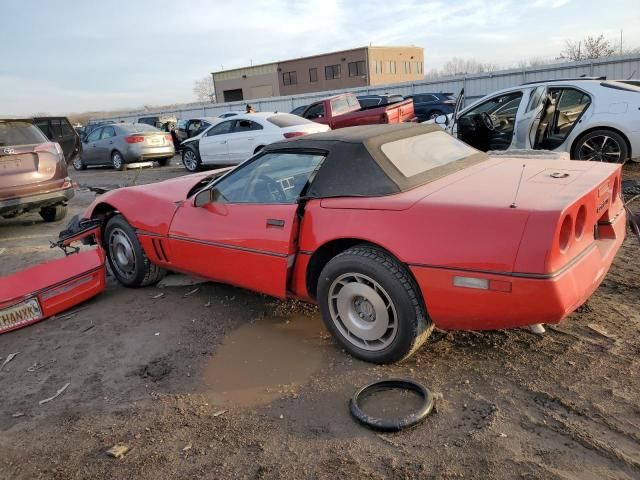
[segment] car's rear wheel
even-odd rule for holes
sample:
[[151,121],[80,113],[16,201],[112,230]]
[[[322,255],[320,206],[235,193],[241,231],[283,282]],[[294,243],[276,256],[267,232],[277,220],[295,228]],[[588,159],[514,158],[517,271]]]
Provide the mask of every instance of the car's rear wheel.
[[156,160],[159,166],[162,167],[167,166],[168,163],[170,159],[159,159],[157,160]]
[[87,168],[80,156],[78,156],[74,159],[73,164],[73,166],[75,170],[80,171],[80,170],[84,170]]
[[325,324],[341,346],[356,358],[375,363],[388,363],[398,361],[408,357],[426,340],[432,328],[416,284],[405,267],[383,249],[363,244],[348,249],[330,260],[321,272],[318,284],[318,300]]
[[572,159],[613,163],[623,163],[627,160],[628,154],[628,148],[625,140],[619,133],[609,130],[602,129],[590,132],[578,139],[573,150],[571,157]]
[[165,270],[150,262],[141,245],[135,231],[121,215],[116,215],[109,220],[105,229],[104,242],[112,272],[120,283],[128,287],[142,287],[156,283],[167,274]]
[[201,166],[201,161],[200,157],[197,152],[190,148],[185,148],[182,153],[182,158],[183,164],[186,169],[191,172],[195,172],[199,170]]
[[443,113],[442,112],[438,110],[434,110],[429,113],[428,118],[430,120],[434,120],[439,116],[443,115]]
[[261,145],[257,147],[256,147],[254,151],[254,155],[260,152],[264,147],[265,146]]
[[67,215],[68,207],[65,205],[59,205],[55,206],[44,207],[40,209],[39,213],[45,222],[53,222],[61,220]]
[[124,159],[122,155],[119,151],[118,152],[117,150],[112,153],[111,158],[113,168],[117,170],[122,171],[124,168]]

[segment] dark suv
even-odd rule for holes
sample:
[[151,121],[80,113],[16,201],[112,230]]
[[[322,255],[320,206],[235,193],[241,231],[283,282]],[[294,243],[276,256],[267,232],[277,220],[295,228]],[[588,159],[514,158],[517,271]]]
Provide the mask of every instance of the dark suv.
[[67,164],[71,164],[75,158],[80,155],[82,148],[82,143],[78,134],[66,117],[37,117],[33,119],[34,123],[45,135],[48,139],[59,144],[63,151]]
[[38,210],[42,218],[48,222],[61,220],[67,214],[67,203],[74,195],[72,181],[68,176],[66,162],[63,151],[58,143],[49,141],[39,128],[35,126],[32,120],[0,119],[0,216],[7,218],[14,217],[33,210]]
[[414,105],[414,112],[420,122],[436,118],[441,115],[446,115],[452,113],[455,105],[455,98],[452,93],[418,93],[407,96],[406,99],[413,99]]

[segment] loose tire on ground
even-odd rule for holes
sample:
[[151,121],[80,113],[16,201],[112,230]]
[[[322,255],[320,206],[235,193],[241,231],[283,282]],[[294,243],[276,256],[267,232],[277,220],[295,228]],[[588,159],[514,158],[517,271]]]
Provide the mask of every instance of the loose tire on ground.
[[331,259],[322,270],[318,282],[318,301],[325,325],[344,349],[357,358],[374,363],[393,363],[409,357],[428,337],[433,327],[428,317],[416,283],[404,266],[384,250],[367,244],[361,244],[348,249]]
[[164,277],[167,271],[150,262],[139,241],[135,231],[121,215],[116,215],[111,218],[106,225],[104,237],[104,246],[112,272],[120,283],[128,287],[143,287],[156,283]]
[[53,222],[61,220],[67,215],[68,207],[65,205],[58,205],[56,206],[44,207],[40,209],[39,213],[45,222]]
[[611,163],[625,163],[629,156],[629,152],[627,144],[624,138],[619,134],[611,130],[603,129],[592,131],[578,138],[571,153],[571,158],[577,160],[601,161]]

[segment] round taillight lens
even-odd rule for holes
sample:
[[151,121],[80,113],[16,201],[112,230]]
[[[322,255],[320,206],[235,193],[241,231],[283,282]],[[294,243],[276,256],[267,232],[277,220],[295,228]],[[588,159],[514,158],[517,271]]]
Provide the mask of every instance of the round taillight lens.
[[573,221],[571,215],[566,215],[562,223],[560,231],[559,240],[559,247],[561,252],[565,252],[569,245],[573,231]]
[[579,209],[576,216],[575,225],[575,237],[579,240],[583,235],[585,229],[586,221],[586,208],[583,204]]

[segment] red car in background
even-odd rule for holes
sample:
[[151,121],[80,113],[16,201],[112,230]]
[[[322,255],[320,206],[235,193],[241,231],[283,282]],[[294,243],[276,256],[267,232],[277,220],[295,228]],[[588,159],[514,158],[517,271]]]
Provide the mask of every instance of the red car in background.
[[309,120],[328,125],[332,130],[346,127],[377,124],[394,124],[406,122],[415,122],[417,118],[414,112],[414,105],[412,100],[408,100],[386,104],[381,106],[363,107],[356,96],[350,92],[321,100],[308,106],[300,115]]
[[102,241],[114,275],[124,286],[139,287],[155,283],[169,270],[184,272],[281,298],[294,297],[318,303],[327,327],[343,347],[357,358],[380,363],[398,361],[410,355],[424,342],[434,325],[444,329],[494,329],[559,322],[587,300],[605,276],[625,236],[625,213],[620,194],[620,165],[595,162],[553,161],[536,158],[489,157],[448,135],[437,126],[405,124],[351,128],[276,142],[231,171],[201,173],[149,185],[117,189],[99,197],[85,212],[85,218],[102,222]]

